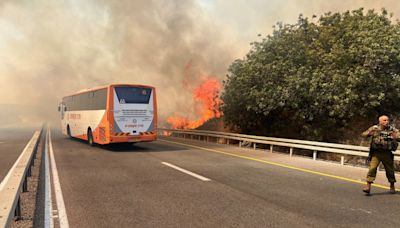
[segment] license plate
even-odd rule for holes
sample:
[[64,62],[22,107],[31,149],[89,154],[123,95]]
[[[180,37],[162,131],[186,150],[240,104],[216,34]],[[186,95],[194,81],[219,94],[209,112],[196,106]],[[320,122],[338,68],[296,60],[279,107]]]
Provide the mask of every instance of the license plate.
[[140,141],[140,138],[131,138],[133,139],[129,139],[128,142],[136,142]]

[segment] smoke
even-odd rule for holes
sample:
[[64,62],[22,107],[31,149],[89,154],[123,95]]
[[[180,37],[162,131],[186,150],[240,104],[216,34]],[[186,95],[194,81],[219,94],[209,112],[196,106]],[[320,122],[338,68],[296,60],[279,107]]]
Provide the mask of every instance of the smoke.
[[[3,61],[0,64],[0,79],[1,93],[0,102],[2,106],[19,105],[20,108],[9,110],[2,114],[0,124],[4,125],[11,121],[21,125],[44,120],[57,121],[57,104],[61,97],[82,89],[113,83],[149,84],[157,87],[159,108],[161,118],[173,112],[188,112],[192,102],[191,91],[183,89],[184,67],[190,62],[194,65],[186,75],[187,84],[197,84],[202,74],[218,75],[223,78],[227,67],[234,57],[232,44],[226,41],[222,30],[209,21],[195,1],[112,1],[59,1],[37,0],[35,1],[13,1],[3,2],[0,6],[0,31],[3,36],[0,40],[0,54]],[[15,121],[17,111],[20,117],[20,121]]]
[[[313,15],[319,16],[315,20],[321,15],[328,12],[344,12],[348,10],[353,10],[363,8],[366,10],[373,9],[378,13],[383,8],[393,13],[394,19],[400,19],[400,5],[398,0],[358,0],[336,1],[314,0],[254,0],[250,1],[242,0],[229,1],[221,0],[215,0],[213,4],[207,6],[213,18],[218,18],[218,21],[226,26],[225,28],[235,31],[240,41],[252,42],[257,39],[257,34],[267,35],[271,33],[274,25],[278,22],[282,22],[288,24],[292,24],[296,23],[299,15],[301,14],[311,19]],[[243,45],[237,48],[244,48],[247,53],[249,46]]]
[[250,2],[242,0],[232,1],[187,0],[183,1],[151,0],[85,0],[51,0],[9,1],[1,0],[0,5],[0,86],[0,127],[9,126],[34,125],[45,120],[60,124],[56,106],[62,97],[82,89],[113,83],[149,84],[158,88],[158,104],[161,123],[171,114],[184,115],[193,111],[192,89],[201,84],[203,79],[212,74],[221,80],[225,78],[227,68],[234,59],[242,58],[249,49],[249,43],[257,39],[257,33],[267,34],[272,31],[272,25],[279,21],[293,24],[300,13],[309,16],[330,11],[340,11],[362,7],[379,9],[384,6],[397,17],[400,10],[395,1],[369,1],[365,0],[337,2],[300,0],[288,1],[266,1],[258,0]]

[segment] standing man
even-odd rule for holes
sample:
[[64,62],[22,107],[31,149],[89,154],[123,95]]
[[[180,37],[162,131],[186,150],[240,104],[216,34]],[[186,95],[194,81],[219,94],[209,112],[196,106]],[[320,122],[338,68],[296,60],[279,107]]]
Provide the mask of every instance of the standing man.
[[390,184],[390,193],[396,193],[395,187],[394,183],[396,182],[394,171],[394,156],[392,152],[397,149],[398,130],[395,128],[389,125],[389,119],[387,115],[383,115],[379,117],[379,124],[371,127],[369,129],[362,133],[362,137],[372,137],[371,142],[370,149],[370,153],[372,153],[371,160],[369,166],[369,170],[366,179],[367,183],[363,191],[369,195],[371,189],[371,185],[376,177],[377,169],[381,161],[383,164],[386,172],[386,176]]

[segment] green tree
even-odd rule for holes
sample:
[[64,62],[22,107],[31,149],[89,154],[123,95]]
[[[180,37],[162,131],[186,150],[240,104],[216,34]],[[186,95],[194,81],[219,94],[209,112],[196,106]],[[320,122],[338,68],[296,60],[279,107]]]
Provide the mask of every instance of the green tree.
[[252,44],[252,48],[243,59],[234,61],[229,68],[227,79],[224,83],[224,90],[222,97],[224,104],[222,108],[227,124],[238,127],[245,133],[259,133],[283,137],[291,137],[329,141],[341,140],[347,131],[361,131],[355,127],[366,127],[356,123],[362,121],[372,123],[380,113],[399,113],[400,109],[400,27],[398,22],[394,23],[384,8],[379,14],[371,10],[366,12],[361,8],[357,10],[340,13],[326,13],[319,18],[310,20],[300,15],[296,24],[293,25],[278,23],[272,34]]

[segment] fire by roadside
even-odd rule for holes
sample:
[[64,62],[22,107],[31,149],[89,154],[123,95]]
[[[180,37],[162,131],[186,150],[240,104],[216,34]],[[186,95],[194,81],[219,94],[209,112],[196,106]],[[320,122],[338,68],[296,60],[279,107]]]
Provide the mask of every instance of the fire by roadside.
[[191,120],[186,117],[178,116],[172,116],[167,119],[167,121],[173,129],[194,129],[200,126],[210,119],[215,118],[219,118],[224,114],[220,111],[220,107],[223,101],[219,98],[219,94],[221,87],[221,83],[216,78],[208,77],[197,87],[193,91],[192,99],[194,100],[195,104],[194,111],[199,118],[194,120]]

